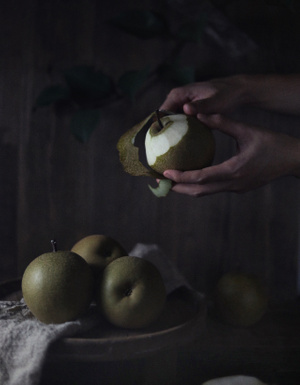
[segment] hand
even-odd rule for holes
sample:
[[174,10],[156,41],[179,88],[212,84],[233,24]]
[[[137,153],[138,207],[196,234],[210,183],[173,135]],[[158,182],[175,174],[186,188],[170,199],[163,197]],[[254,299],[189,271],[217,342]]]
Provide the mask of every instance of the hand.
[[225,113],[243,105],[250,105],[261,108],[279,112],[299,115],[300,111],[300,74],[292,75],[239,75],[190,84],[185,86],[173,89],[169,94],[160,108],[166,110],[177,112],[183,112],[189,115],[220,113]]
[[233,157],[220,164],[205,168],[201,170],[189,171],[182,172],[174,170],[168,170],[164,172],[164,176],[175,182],[172,190],[176,192],[198,197],[219,192],[228,191],[240,193],[254,189],[268,183],[272,180],[279,177],[289,175],[300,176],[300,140],[284,134],[277,133],[231,120],[219,115],[213,115],[207,116],[198,114],[198,118],[210,128],[216,129],[235,138],[237,145],[237,152]]
[[221,79],[214,79],[210,81],[194,83],[181,87],[175,88],[170,92],[160,109],[175,112],[183,112],[189,115],[205,114],[220,113],[232,110],[243,104],[247,103],[247,77],[240,75],[230,77]]

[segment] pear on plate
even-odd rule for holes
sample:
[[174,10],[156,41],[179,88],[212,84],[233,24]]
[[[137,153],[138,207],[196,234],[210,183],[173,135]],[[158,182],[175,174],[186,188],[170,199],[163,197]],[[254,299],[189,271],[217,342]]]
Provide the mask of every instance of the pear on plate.
[[62,323],[76,319],[87,312],[92,301],[93,297],[95,283],[93,274],[87,262],[76,253],[69,251],[58,251],[54,245],[52,252],[44,253],[33,260],[26,268],[23,275],[21,284],[24,301],[32,313],[37,319],[46,324],[55,323]]
[[161,274],[154,264],[142,258],[131,256],[123,256],[110,263],[104,270],[101,278],[96,289],[96,302],[102,315],[111,323],[115,326],[130,329],[143,328],[148,326],[158,319],[161,314],[165,304],[166,298],[166,289]]
[[92,234],[80,239],[70,250],[80,255],[90,266],[96,276],[98,276],[107,265],[116,259],[128,254],[121,244],[117,241],[111,237],[106,235],[100,234]]

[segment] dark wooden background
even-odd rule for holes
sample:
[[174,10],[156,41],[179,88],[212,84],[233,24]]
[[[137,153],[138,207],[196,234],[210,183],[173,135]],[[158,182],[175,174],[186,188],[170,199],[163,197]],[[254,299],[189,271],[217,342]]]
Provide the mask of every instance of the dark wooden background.
[[[56,238],[61,249],[68,249],[83,236],[94,233],[107,234],[117,239],[129,250],[138,242],[159,244],[195,288],[209,293],[220,274],[235,268],[255,273],[266,281],[273,299],[288,299],[296,297],[299,220],[299,180],[286,178],[254,191],[241,195],[224,193],[199,199],[171,193],[166,199],[156,199],[147,188],[149,180],[130,176],[124,173],[119,163],[116,144],[121,134],[158,107],[174,84],[161,82],[151,85],[139,94],[135,104],[124,98],[105,107],[100,125],[86,144],[79,143],[70,133],[68,115],[55,113],[51,107],[32,111],[35,99],[44,87],[60,81],[61,71],[75,65],[92,65],[117,78],[127,70],[143,68],[147,63],[153,67],[171,50],[170,43],[159,39],[141,40],[116,29],[105,22],[127,7],[136,7],[136,1],[58,0],[13,0],[1,3],[0,10],[0,225],[0,278],[4,279],[21,275],[28,263],[38,255],[50,249],[50,239]],[[264,2],[236,2],[214,1],[221,11],[227,13],[238,28],[245,27],[248,38],[255,42],[256,49],[243,55],[238,54],[244,45],[240,45],[236,51],[227,44],[239,36],[240,29],[219,35],[219,41],[207,32],[200,45],[190,44],[185,49],[184,62],[199,66],[201,79],[238,73],[299,72],[299,33],[294,24],[288,20],[289,14],[276,6],[266,6]],[[299,136],[299,118],[247,110],[237,114],[241,119]],[[144,0],[138,4],[140,8],[162,10],[175,26],[184,16],[201,10],[201,1],[156,1]],[[221,135],[216,135],[217,145],[216,163],[234,154],[234,142]]]

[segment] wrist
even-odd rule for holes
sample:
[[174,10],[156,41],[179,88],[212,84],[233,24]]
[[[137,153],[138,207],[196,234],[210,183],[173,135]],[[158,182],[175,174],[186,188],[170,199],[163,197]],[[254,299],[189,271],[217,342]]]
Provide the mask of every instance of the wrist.
[[268,97],[267,93],[268,89],[268,80],[266,80],[266,76],[260,75],[240,75],[240,84],[242,92],[242,96],[244,104],[247,104],[256,107],[263,107]]

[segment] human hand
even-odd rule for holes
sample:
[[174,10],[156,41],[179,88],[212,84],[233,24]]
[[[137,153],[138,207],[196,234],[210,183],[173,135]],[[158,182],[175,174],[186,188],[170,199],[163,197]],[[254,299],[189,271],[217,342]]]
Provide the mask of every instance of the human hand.
[[206,114],[217,113],[221,113],[232,110],[243,104],[247,103],[248,94],[247,93],[247,77],[240,75],[236,75],[228,78],[214,79],[209,81],[194,83],[185,86],[172,89],[164,102],[159,109],[175,112],[183,112],[189,115]]
[[264,129],[231,120],[219,114],[211,115],[200,115],[199,113],[198,118],[209,127],[220,131],[234,138],[237,144],[237,151],[234,156],[220,164],[209,167],[199,170],[182,172],[175,170],[166,170],[163,175],[175,183],[172,190],[176,192],[198,197],[225,191],[241,193],[251,190],[266,184],[279,177],[289,175],[300,176],[300,140],[284,134],[277,133]]

